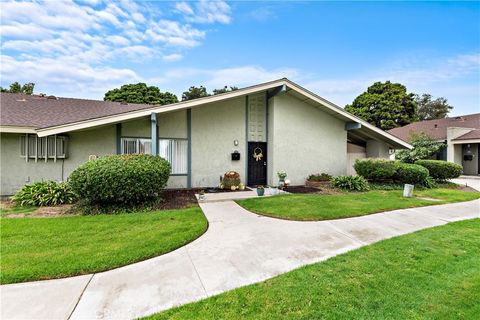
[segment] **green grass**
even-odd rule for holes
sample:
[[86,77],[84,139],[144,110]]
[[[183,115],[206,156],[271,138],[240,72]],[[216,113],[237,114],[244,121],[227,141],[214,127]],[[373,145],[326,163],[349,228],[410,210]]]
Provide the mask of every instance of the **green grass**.
[[37,209],[39,207],[29,206],[17,206],[13,207],[5,208],[0,208],[0,216],[3,216],[11,214],[24,214],[26,215],[31,213]]
[[1,260],[1,284],[71,276],[106,270],[163,254],[182,246],[200,236],[207,228],[207,220],[198,206],[187,209],[140,213],[113,215],[79,216],[48,218],[4,218],[0,219],[1,233]]
[[450,224],[383,241],[330,259],[324,262],[304,267],[260,283],[237,289],[220,295],[154,315],[149,319],[477,319],[480,314],[480,249],[480,218]]
[[[440,188],[436,189],[428,189],[414,192],[417,197],[404,199],[402,190],[376,190],[363,193],[350,193],[330,195],[305,194],[281,195],[272,197],[245,199],[236,202],[248,210],[259,214],[274,217],[293,220],[325,220],[352,217],[390,210],[448,203],[472,200],[480,198],[480,192],[466,192],[449,188]],[[416,198],[423,197],[437,199],[441,201],[435,201]]]

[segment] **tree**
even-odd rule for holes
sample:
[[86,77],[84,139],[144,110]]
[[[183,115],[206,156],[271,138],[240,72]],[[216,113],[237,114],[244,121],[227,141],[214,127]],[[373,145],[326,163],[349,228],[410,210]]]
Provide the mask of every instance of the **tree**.
[[416,104],[414,98],[414,94],[408,93],[406,87],[401,84],[388,81],[384,83],[380,82],[376,82],[354,100],[352,104],[345,106],[347,111],[384,130],[388,130],[397,127],[406,125],[416,120]]
[[229,86],[231,87],[225,86],[224,88],[218,89],[214,89],[213,91],[213,95],[215,95],[229,92],[238,90],[238,87],[234,86]]
[[440,119],[445,118],[450,111],[454,107],[449,105],[447,99],[443,97],[440,97],[432,101],[432,96],[429,94],[423,94],[421,95],[415,95],[415,101],[417,105],[418,109],[417,115],[419,120],[425,120]]
[[433,139],[424,133],[414,134],[410,137],[409,143],[412,144],[413,148],[412,150],[404,149],[397,151],[395,157],[398,160],[408,163],[413,163],[418,160],[423,160],[430,159],[434,156],[444,148],[446,147],[444,143],[438,142]]
[[1,87],[0,88],[0,92],[13,93],[21,93],[29,95],[32,95],[34,89],[35,83],[27,83],[22,86],[19,82],[15,82],[11,84],[10,83],[9,89]]
[[188,91],[183,92],[182,97],[182,101],[192,100],[195,99],[210,96],[205,87],[201,86],[200,87],[192,86],[191,86]]
[[104,98],[105,101],[112,101],[132,103],[142,103],[156,105],[164,105],[173,103],[178,102],[177,96],[169,92],[161,92],[159,88],[155,86],[148,86],[144,83],[139,83],[135,84],[129,84],[123,85],[119,88],[112,89],[106,92]]

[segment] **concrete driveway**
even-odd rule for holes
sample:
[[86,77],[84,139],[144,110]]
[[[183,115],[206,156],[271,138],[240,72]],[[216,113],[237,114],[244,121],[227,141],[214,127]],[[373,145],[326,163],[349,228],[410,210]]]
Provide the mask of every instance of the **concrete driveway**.
[[479,217],[480,200],[469,202],[394,211],[347,219],[319,222],[299,222],[280,220],[252,214],[231,201],[200,204],[210,224],[208,231],[197,240],[173,252],[148,260],[106,272],[70,278],[1,286],[1,319],[8,319],[129,319],[148,315],[175,306],[194,301],[235,288],[264,280],[304,265],[313,263],[377,241],[454,221]]
[[462,185],[465,185],[480,191],[480,176],[462,176],[457,179],[453,179],[452,182]]

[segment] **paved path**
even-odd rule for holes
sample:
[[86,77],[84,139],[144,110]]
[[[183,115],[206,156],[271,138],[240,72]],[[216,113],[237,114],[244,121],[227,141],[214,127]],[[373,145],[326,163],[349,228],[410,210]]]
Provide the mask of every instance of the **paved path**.
[[324,260],[335,255],[387,238],[458,220],[479,217],[480,199],[469,202],[394,211],[353,218],[320,222],[300,222],[280,220],[256,215],[245,210],[231,201],[206,203],[201,206],[210,223],[208,231],[201,237],[188,245],[165,255],[106,272],[70,278],[1,286],[1,319],[92,319],[96,318],[127,319],[148,315],[171,307],[200,299],[241,286],[261,281],[304,265]]

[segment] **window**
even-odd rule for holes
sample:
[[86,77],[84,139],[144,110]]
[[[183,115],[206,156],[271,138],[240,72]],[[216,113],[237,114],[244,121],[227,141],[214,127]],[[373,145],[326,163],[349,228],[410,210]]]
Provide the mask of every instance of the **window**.
[[[46,162],[48,159],[67,158],[66,149],[66,145],[67,137],[62,136],[58,136],[38,137],[37,135],[27,134],[20,137],[20,153],[21,157],[25,157],[28,162],[28,158],[39,159],[45,159]],[[28,153],[28,157],[26,156]]]
[[172,170],[172,174],[187,174],[188,172],[187,168],[188,154],[188,140],[182,139],[159,139],[159,155],[167,160],[171,164]]
[[[172,168],[172,174],[187,174],[188,150],[188,141],[185,139],[159,139],[158,149],[159,147],[159,155],[167,160],[170,164]],[[121,138],[121,154],[151,154],[151,139],[135,138]]]
[[122,138],[121,141],[121,153],[124,154],[151,154],[151,140],[149,139],[133,138]]

